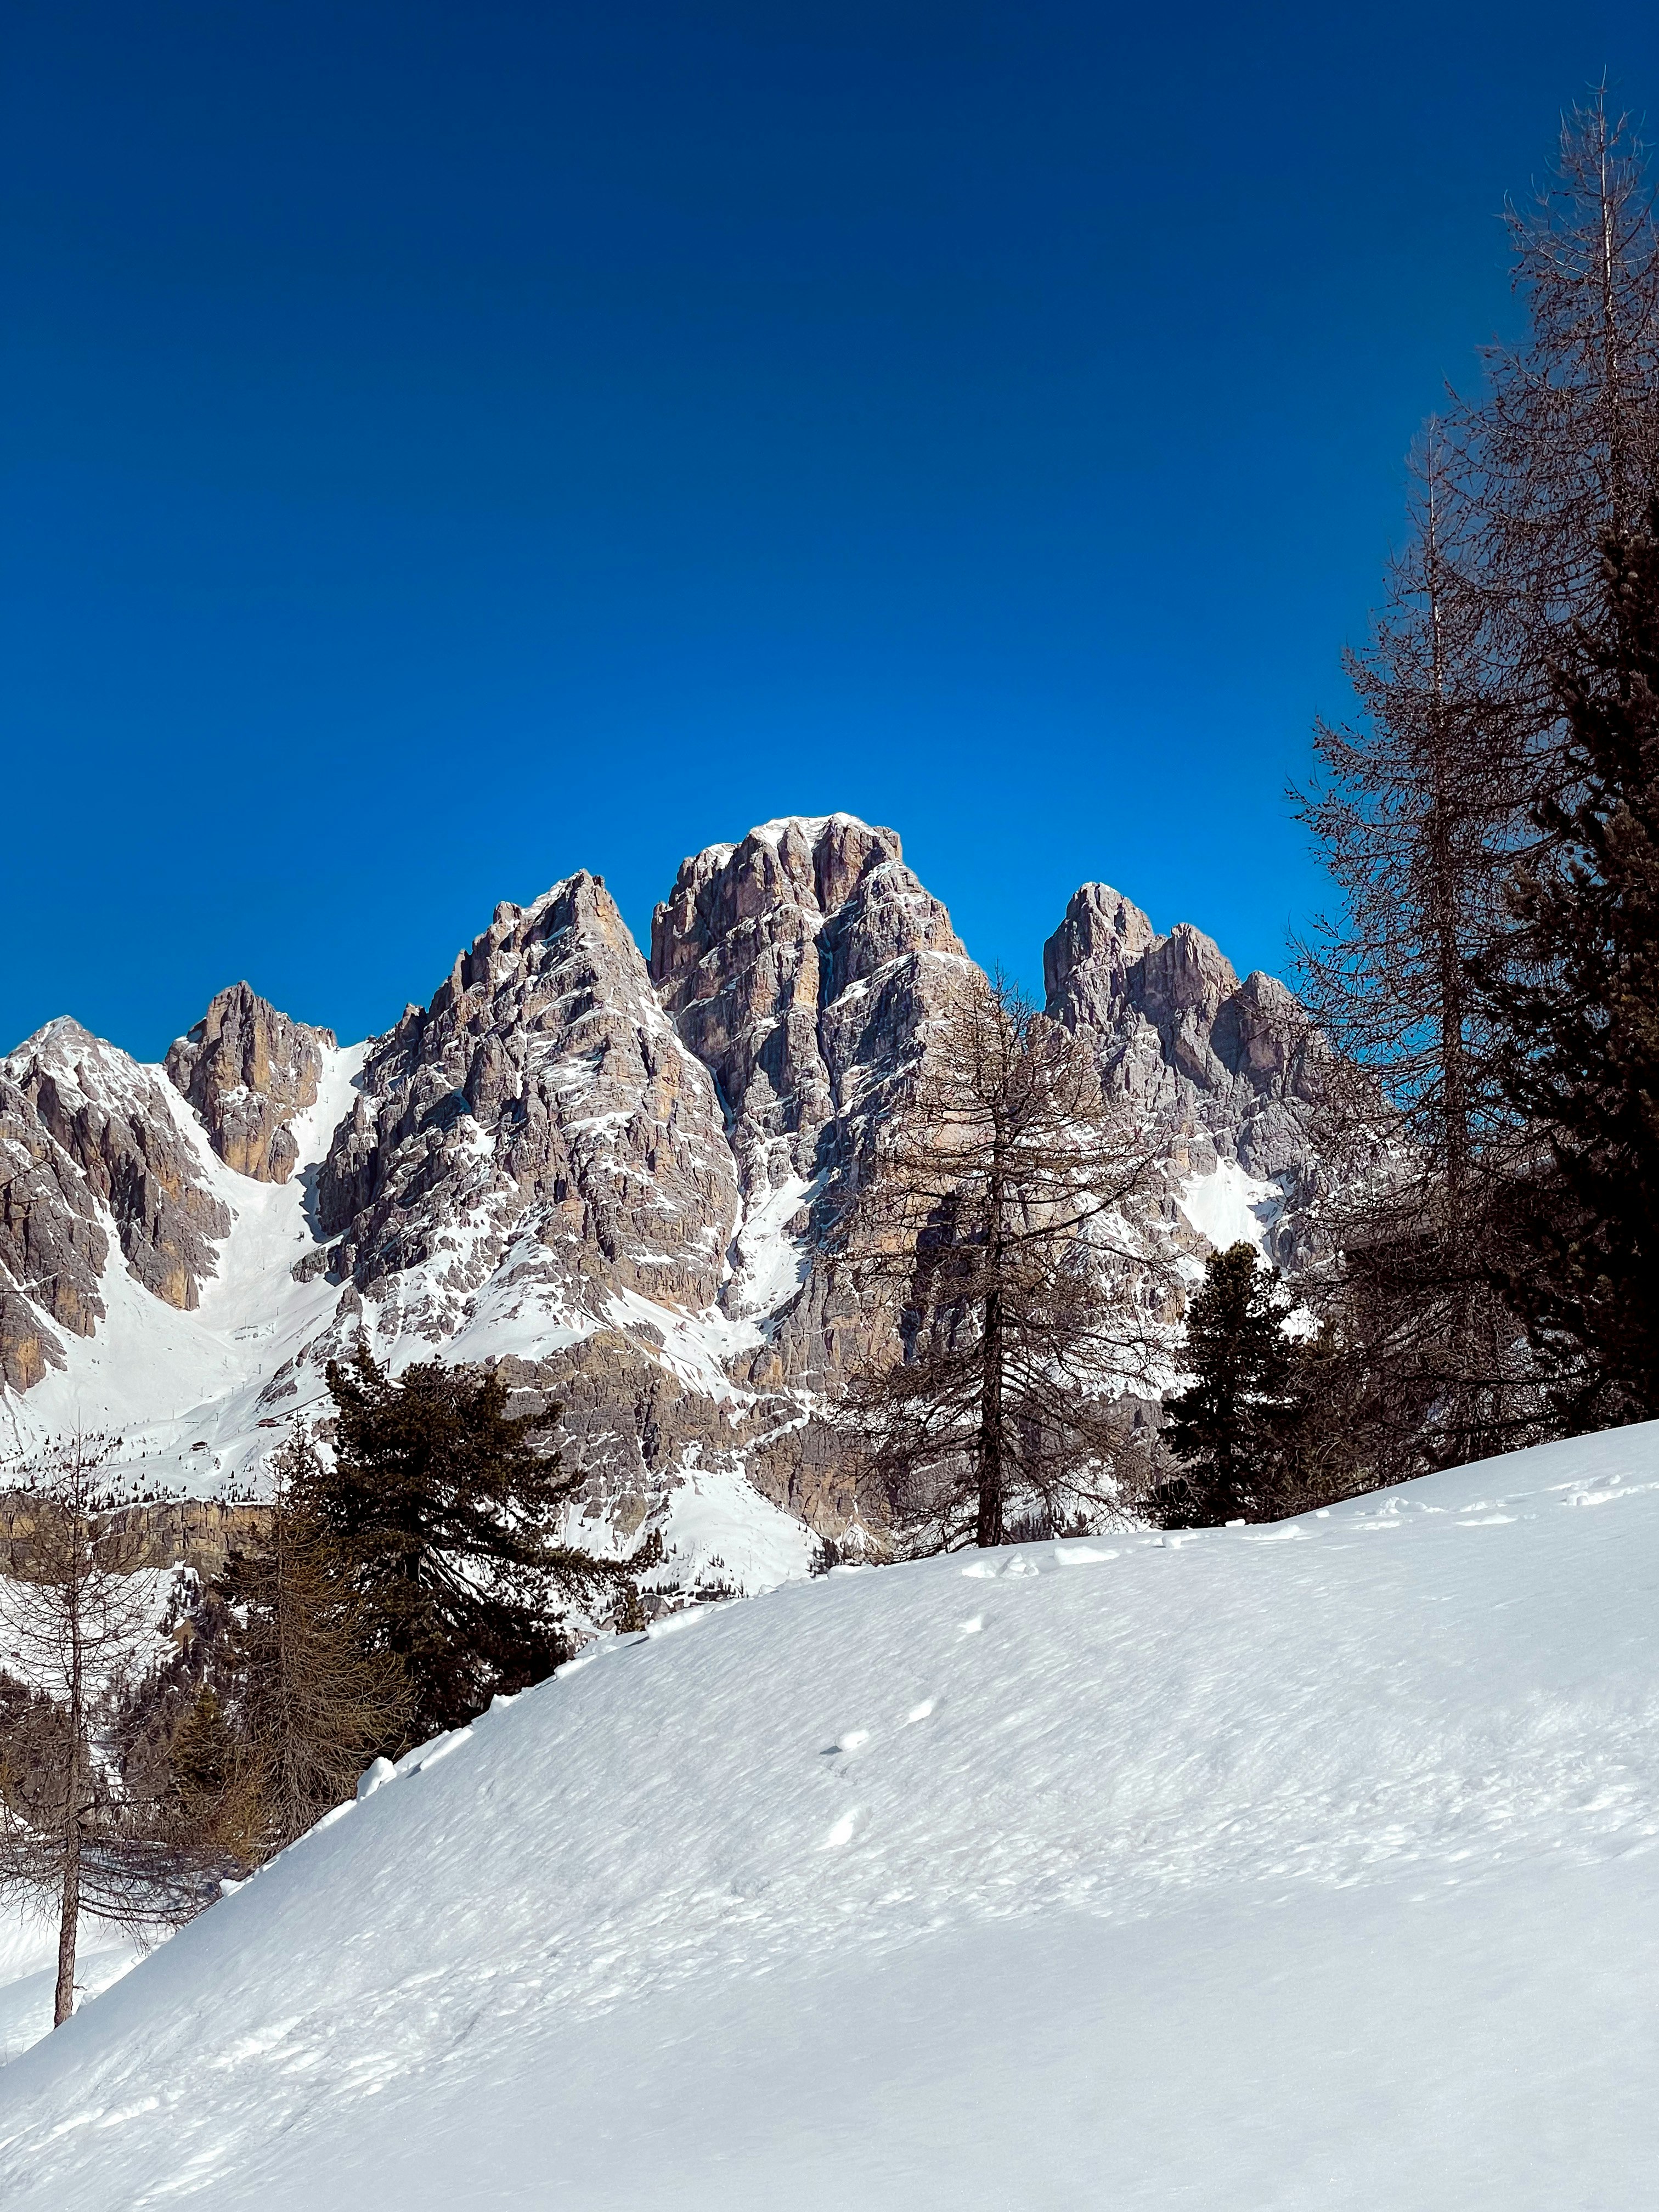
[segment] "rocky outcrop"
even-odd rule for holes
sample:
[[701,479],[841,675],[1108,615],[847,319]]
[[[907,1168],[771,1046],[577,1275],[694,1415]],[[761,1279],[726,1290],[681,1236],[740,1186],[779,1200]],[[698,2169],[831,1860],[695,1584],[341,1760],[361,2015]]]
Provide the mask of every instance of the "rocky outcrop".
[[[769,1388],[833,1368],[862,1347],[842,1291],[821,1256],[831,1180],[854,1164],[875,1121],[898,1099],[967,957],[943,908],[903,862],[898,836],[844,814],[765,823],[736,845],[714,845],[683,864],[672,895],[653,915],[651,975],[686,1045],[713,1073],[727,1110],[729,1139],[745,1202],[745,1223],[725,1304],[737,1315],[768,1303],[755,1295],[757,1278],[775,1281],[779,1237],[792,1239],[802,1255],[798,1291],[768,1327],[766,1344],[746,1363],[746,1379]],[[747,1226],[771,1216],[774,1233],[751,1242]]]
[[640,956],[601,880],[581,872],[526,908],[504,904],[425,1008],[412,1007],[368,1055],[353,1114],[337,1131],[319,1180],[318,1203],[324,1235],[337,1238],[333,1272],[372,1296],[396,1295],[401,1325],[441,1342],[477,1316],[474,1300],[489,1282],[497,1316],[532,1301],[547,1316],[562,1309],[573,1324],[629,1292],[668,1308],[701,1310],[715,1304],[739,1209],[736,1178],[713,1082],[658,1006]]
[[109,1249],[88,1181],[41,1122],[31,1098],[7,1072],[0,1072],[0,1376],[12,1391],[26,1391],[64,1362],[64,1346],[47,1321],[76,1336],[89,1336],[106,1310],[98,1289]]
[[869,1090],[910,1057],[932,1001],[928,958],[966,959],[945,910],[904,865],[896,833],[841,815],[763,824],[736,846],[715,845],[682,864],[672,893],[653,915],[650,976],[687,1046],[714,1076],[730,1116],[730,1137],[744,1194],[818,1174],[844,1135],[843,1125],[866,1104]]
[[1322,1047],[1296,998],[1277,980],[1257,971],[1241,981],[1214,941],[1185,923],[1160,938],[1145,915],[1107,885],[1085,884],[1073,897],[1062,922],[1043,948],[1047,1009],[1052,1016],[1093,1038],[1115,1088],[1147,1118],[1168,1129],[1172,1174],[1205,1173],[1222,1160],[1235,1160],[1248,1176],[1282,1188],[1287,1204],[1270,1242],[1279,1261],[1293,1267],[1307,1252],[1307,1207],[1316,1194],[1321,1164],[1312,1127]]
[[98,1285],[105,1255],[99,1209],[113,1224],[129,1271],[152,1294],[183,1311],[197,1307],[201,1281],[216,1272],[212,1244],[230,1228],[229,1212],[215,1194],[156,1076],[68,1018],[52,1022],[0,1063],[13,1167],[30,1164],[15,1205],[21,1226],[4,1259],[16,1289],[75,1334],[86,1335],[103,1314]]
[[334,1032],[293,1022],[241,982],[216,994],[201,1021],[170,1047],[165,1063],[167,1075],[198,1115],[215,1151],[234,1171],[262,1182],[286,1182],[299,1157],[290,1125],[296,1115],[317,1103],[324,1050],[336,1048]]
[[[233,1549],[247,1547],[268,1528],[271,1518],[270,1507],[226,1504],[216,1499],[178,1499],[124,1505],[100,1516],[100,1525],[107,1534],[101,1553],[115,1572],[185,1566],[206,1579],[222,1571]],[[27,1491],[0,1491],[0,1573],[12,1571],[26,1552],[38,1509],[38,1498]]]

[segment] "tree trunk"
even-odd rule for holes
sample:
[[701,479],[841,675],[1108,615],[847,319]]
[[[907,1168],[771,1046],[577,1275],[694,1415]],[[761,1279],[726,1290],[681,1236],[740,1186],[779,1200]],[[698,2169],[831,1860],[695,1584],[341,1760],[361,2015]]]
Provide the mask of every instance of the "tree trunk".
[[995,1547],[1004,1541],[1003,1351],[1000,1293],[994,1286],[986,1301],[979,1445],[978,1496],[975,1542],[980,1547]]
[[984,1308],[977,1504],[975,1541],[979,1547],[995,1547],[1004,1541],[1005,1475],[1003,1385],[1005,1352],[1001,1295],[1006,1258],[1002,1233],[1006,1192],[1001,1139],[994,1147],[988,1192],[989,1268]]
[[[74,2010],[76,1954],[81,1893],[82,1763],[85,1752],[85,1658],[82,1606],[83,1582],[78,1573],[65,1592],[68,1666],[67,1754],[65,1765],[63,1880],[53,2029],[62,2025]],[[72,1508],[70,1538],[77,1570],[82,1568],[90,1556],[82,1491],[77,1486]]]
[[54,2006],[54,2028],[61,2026],[73,2013],[80,1889],[79,1750],[72,1758],[69,1786],[70,1817],[67,1832],[58,1951],[58,1968]]

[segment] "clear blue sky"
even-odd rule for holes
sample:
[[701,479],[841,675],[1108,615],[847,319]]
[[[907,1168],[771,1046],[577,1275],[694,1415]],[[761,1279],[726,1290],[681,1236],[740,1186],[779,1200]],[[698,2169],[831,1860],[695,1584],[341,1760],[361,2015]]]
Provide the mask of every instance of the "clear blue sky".
[[1340,647],[1360,630],[1401,507],[1402,455],[1418,420],[1512,315],[1498,208],[1545,167],[1560,108],[1606,66],[1632,106],[1659,105],[1659,15],[1649,3],[1115,7],[1107,0],[727,0],[727,4],[396,0],[9,0],[0,63],[3,218],[3,1045],[62,1011],[149,1056],[240,976],[295,1013],[358,1036],[428,993],[501,897],[525,900],[580,865],[603,872],[641,937],[682,855],[775,814],[845,808],[893,825],[975,954],[1031,976],[1071,890],[1091,877],[1216,935],[1240,967],[1276,964],[1322,887],[1282,799],[1316,710],[1341,710]]

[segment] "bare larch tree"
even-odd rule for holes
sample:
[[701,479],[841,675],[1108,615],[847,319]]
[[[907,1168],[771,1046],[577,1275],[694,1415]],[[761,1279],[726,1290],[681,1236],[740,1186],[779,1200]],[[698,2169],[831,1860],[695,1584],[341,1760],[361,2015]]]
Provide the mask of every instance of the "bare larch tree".
[[317,1471],[315,1451],[298,1428],[275,1461],[272,1502],[253,1540],[233,1553],[212,1593],[224,1603],[231,1627],[213,1678],[204,1682],[179,1733],[171,1759],[181,1815],[205,1855],[221,1852],[244,1868],[258,1864],[289,1844],[354,1791],[363,1769],[376,1754],[399,1749],[415,1702],[404,1670],[392,1654],[374,1649],[365,1601],[355,1584],[352,1557],[324,1525],[313,1504]]
[[1006,981],[966,977],[940,1030],[930,1038],[902,1107],[882,1128],[844,1218],[844,1249],[855,1281],[884,1293],[894,1314],[896,1353],[853,1378],[841,1410],[888,1503],[895,1531],[913,1549],[1002,1543],[1017,1509],[1048,1516],[1110,1499],[1127,1426],[1117,1400],[1126,1387],[1145,1386],[1162,1342],[1155,1312],[1164,1270],[1157,1239],[1125,1212],[1152,1182],[1159,1147],[1123,1102],[1107,1095],[1088,1043],[1039,1012]]
[[[1389,570],[1388,601],[1347,666],[1363,712],[1357,725],[1317,726],[1318,783],[1296,797],[1301,817],[1319,839],[1343,902],[1298,947],[1303,995],[1318,1027],[1334,1046],[1321,1107],[1327,1145],[1357,1165],[1328,1225],[1346,1262],[1336,1294],[1346,1334],[1361,1341],[1400,1425],[1400,1474],[1413,1452],[1449,1464],[1501,1446],[1528,1403],[1517,1366],[1517,1329],[1488,1289],[1489,1183],[1503,1171],[1516,1134],[1495,1077],[1494,1038],[1468,981],[1468,965],[1500,927],[1506,877],[1530,830],[1518,806],[1526,723],[1489,679],[1485,603],[1468,541],[1468,512],[1441,427],[1431,422],[1413,456],[1412,535]],[[1384,1138],[1393,1171],[1376,1173],[1377,1137]]]
[[135,1802],[124,1792],[112,1750],[119,1702],[150,1626],[155,1592],[147,1577],[123,1570],[109,1514],[98,1510],[98,1482],[110,1440],[76,1436],[45,1454],[27,1473],[12,1535],[9,1573],[0,1578],[0,1663],[29,1691],[0,1741],[0,1896],[19,1896],[54,1911],[59,1921],[54,2027],[73,2012],[77,1931],[82,1915],[137,1929],[188,1917],[204,1900],[204,1887],[159,1802]]
[[1330,1117],[1375,1125],[1380,1090],[1399,1172],[1334,1223],[1344,1336],[1361,1350],[1395,1434],[1392,1474],[1505,1447],[1535,1433],[1540,1407],[1516,1322],[1491,1285],[1509,1277],[1503,1192],[1538,1141],[1496,1080],[1504,1041],[1468,979],[1507,929],[1507,896],[1518,870],[1547,879],[1554,863],[1544,823],[1574,800],[1557,673],[1579,622],[1595,617],[1606,534],[1635,526],[1659,482],[1659,251],[1640,140],[1601,89],[1564,118],[1553,172],[1529,205],[1506,211],[1528,327],[1518,343],[1486,349],[1483,385],[1427,428],[1413,463],[1411,532],[1367,647],[1350,661],[1361,711],[1354,726],[1318,732],[1319,782],[1298,799],[1341,892],[1340,908],[1302,949],[1304,985],[1316,1019],[1363,1079],[1332,1082]]

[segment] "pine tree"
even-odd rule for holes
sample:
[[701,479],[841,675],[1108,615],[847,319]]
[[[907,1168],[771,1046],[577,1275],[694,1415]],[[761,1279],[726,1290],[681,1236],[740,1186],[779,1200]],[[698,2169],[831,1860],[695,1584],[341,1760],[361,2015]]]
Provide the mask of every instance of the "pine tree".
[[1182,1365],[1194,1378],[1186,1389],[1166,1399],[1162,1443],[1184,1470],[1160,1485],[1154,1504],[1163,1525],[1177,1528],[1219,1525],[1230,1520],[1277,1518],[1284,1476],[1291,1453],[1296,1413],[1296,1351],[1282,1324],[1290,1308],[1275,1270],[1262,1266],[1253,1246],[1242,1242],[1212,1255],[1189,1308]]
[[1551,844],[1547,861],[1520,871],[1513,895],[1514,927],[1477,967],[1486,1001],[1506,1032],[1501,1073],[1509,1097],[1539,1139],[1511,1185],[1511,1208],[1524,1262],[1510,1271],[1504,1287],[1522,1312],[1564,1421],[1574,1431],[1659,1413],[1659,500],[1640,529],[1612,535],[1604,547],[1601,620],[1579,628],[1556,679],[1571,802],[1547,799],[1537,817]]
[[1134,1237],[1122,1211],[1149,1182],[1159,1151],[1156,1137],[1103,1093],[1098,1067],[1085,1042],[1037,1011],[1004,980],[966,979],[899,1112],[884,1126],[844,1220],[847,1254],[854,1279],[891,1299],[899,1351],[852,1377],[842,1410],[904,1546],[916,1549],[1002,1543],[1016,1510],[1052,1522],[1073,1509],[1108,1503],[1126,1435],[1118,1394],[1126,1383],[1145,1383],[1157,1349],[1155,1247]]
[[414,1703],[410,1726],[423,1736],[460,1724],[483,1710],[497,1692],[514,1692],[548,1676],[571,1650],[558,1616],[559,1601],[609,1590],[629,1576],[629,1565],[604,1561],[560,1540],[556,1531],[582,1478],[562,1473],[558,1455],[544,1445],[558,1413],[509,1415],[506,1386],[497,1373],[433,1363],[412,1366],[394,1382],[362,1347],[349,1367],[331,1362],[325,1374],[337,1414],[331,1462],[315,1462],[297,1492],[327,1540],[349,1561],[374,1647],[394,1655],[406,1671]]

